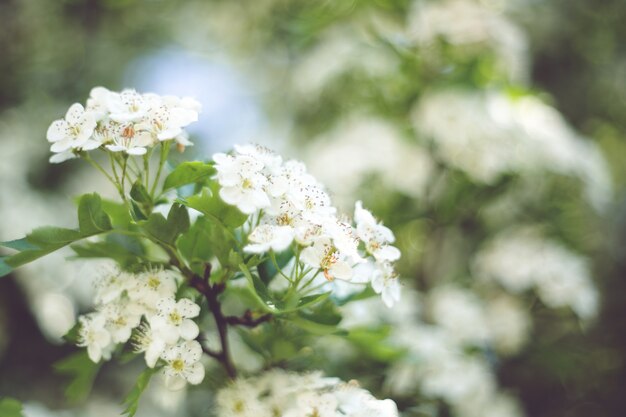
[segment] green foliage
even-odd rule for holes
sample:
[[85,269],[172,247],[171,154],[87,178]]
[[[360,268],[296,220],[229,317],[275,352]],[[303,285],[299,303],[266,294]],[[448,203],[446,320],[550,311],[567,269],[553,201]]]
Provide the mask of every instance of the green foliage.
[[212,255],[211,245],[209,243],[212,239],[215,226],[211,224],[209,220],[205,217],[199,217],[189,229],[189,230],[182,234],[177,241],[177,247],[186,260],[191,263],[208,261]]
[[207,179],[216,172],[212,164],[205,163],[200,161],[192,161],[188,162],[184,162],[178,165],[165,179],[163,187],[163,192],[174,188],[178,188],[184,185],[195,183],[205,184]]
[[82,350],[71,355],[55,364],[54,368],[57,372],[70,378],[70,381],[65,390],[65,395],[68,401],[72,403],[76,403],[85,399],[90,393],[96,376],[101,366],[101,363],[95,363],[90,360],[86,351]]
[[210,188],[204,187],[199,195],[197,194],[178,201],[182,204],[199,211],[225,227],[236,228],[242,225],[248,217],[236,208],[223,202],[217,191],[218,187],[217,183],[212,183]]
[[145,220],[141,224],[145,232],[153,238],[160,242],[164,243],[168,245],[173,245],[176,240],[180,235],[188,230],[190,226],[190,222],[189,215],[186,208],[180,204],[174,204],[170,210],[167,219],[159,213],[151,213],[146,222]]
[[126,414],[130,417],[134,416],[137,410],[141,396],[147,387],[152,376],[156,373],[157,369],[153,368],[146,368],[139,376],[135,384],[132,389],[126,397],[123,403],[126,407],[122,414]]
[[107,214],[103,210],[100,196],[96,193],[83,195],[79,200],[78,215],[79,229],[81,234],[84,236],[94,235],[112,229],[112,225],[111,220]]
[[11,398],[6,397],[0,399],[0,416],[5,417],[24,417],[22,410],[22,404],[18,400]]

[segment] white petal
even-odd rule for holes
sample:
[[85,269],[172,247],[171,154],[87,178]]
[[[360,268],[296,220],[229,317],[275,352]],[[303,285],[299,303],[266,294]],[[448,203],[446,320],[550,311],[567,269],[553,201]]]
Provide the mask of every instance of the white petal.
[[205,370],[202,364],[196,361],[185,374],[187,380],[190,384],[195,385],[200,384],[204,378],[205,374]]
[[81,119],[81,118],[84,114],[85,113],[84,108],[80,103],[74,103],[68,110],[65,116],[65,120],[70,124],[78,124]]
[[183,298],[177,302],[176,307],[181,313],[183,317],[188,318],[192,318],[197,317],[200,313],[200,306],[195,303],[189,299]]
[[165,378],[165,384],[168,389],[172,391],[178,391],[183,389],[186,385],[186,380],[178,376],[173,376],[167,375]]
[[198,336],[199,332],[199,328],[197,324],[191,320],[187,319],[180,324],[179,329],[180,337],[186,340],[190,341],[194,339]]
[[81,145],[82,150],[86,150],[87,151],[95,149],[101,146],[101,143],[95,140],[88,140]]
[[67,138],[53,143],[50,148],[51,151],[56,153],[60,152],[64,152],[72,148],[72,140],[69,138]]
[[350,280],[353,274],[353,271],[349,264],[343,261],[337,261],[329,270],[330,274],[335,278],[343,280]]
[[87,350],[88,354],[89,357],[92,362],[97,363],[101,360],[102,356],[102,351],[100,347],[101,346],[91,344],[87,346]]
[[125,151],[126,149],[126,147],[119,145],[106,145],[106,148],[111,151],[114,152],[118,152]]
[[242,197],[242,192],[240,188],[236,187],[224,187],[220,189],[219,194],[223,201],[231,205],[237,205]]
[[56,142],[61,140],[67,137],[68,133],[68,129],[69,127],[67,121],[60,119],[53,122],[49,127],[47,133],[47,140],[51,142]]
[[49,158],[49,162],[55,164],[61,163],[67,160],[76,158],[76,155],[70,151],[65,152],[57,153],[56,153]]
[[147,153],[147,151],[145,148],[139,147],[134,147],[126,150],[126,152],[130,155],[143,155]]

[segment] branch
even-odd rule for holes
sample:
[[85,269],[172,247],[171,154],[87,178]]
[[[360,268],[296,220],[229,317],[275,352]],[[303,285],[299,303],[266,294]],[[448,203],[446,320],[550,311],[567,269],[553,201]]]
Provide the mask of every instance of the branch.
[[227,323],[231,325],[239,325],[252,328],[257,326],[272,319],[272,314],[265,314],[256,318],[253,317],[253,313],[249,310],[247,310],[242,317],[236,316],[229,316],[225,317]]

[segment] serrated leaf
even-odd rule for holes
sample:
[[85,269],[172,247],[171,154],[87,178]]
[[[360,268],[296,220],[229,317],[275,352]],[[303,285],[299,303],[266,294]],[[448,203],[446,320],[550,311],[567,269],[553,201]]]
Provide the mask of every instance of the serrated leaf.
[[202,261],[207,261],[212,257],[211,243],[212,230],[215,226],[208,221],[205,217],[199,217],[187,232],[183,233],[178,239],[176,245],[183,256],[190,262],[197,260]]
[[55,370],[59,373],[69,377],[70,381],[65,390],[65,396],[70,403],[76,403],[85,399],[89,394],[96,376],[101,366],[101,363],[95,363],[90,360],[87,354],[86,350],[81,350],[58,362],[53,365]]
[[156,373],[157,369],[151,368],[146,368],[139,376],[135,384],[130,392],[126,397],[123,403],[126,407],[122,414],[126,414],[130,417],[133,417],[137,410],[141,396],[147,387],[152,376]]
[[0,398],[0,416],[5,417],[24,417],[23,413],[22,404],[18,400],[11,398]]
[[181,203],[202,213],[221,223],[225,227],[236,228],[242,225],[247,220],[248,216],[235,207],[227,204],[219,197],[217,184],[212,184],[212,188],[204,187],[199,195],[196,194],[180,200]]
[[165,179],[163,187],[163,191],[180,187],[187,184],[197,183],[212,176],[216,171],[213,165],[198,161],[192,161],[190,162],[184,162],[178,165]]
[[179,204],[174,204],[170,210],[167,219],[159,213],[152,213],[149,217],[147,221],[143,223],[143,228],[152,236],[163,243],[173,244],[179,235],[187,231],[190,226],[190,222],[189,215],[186,208]]
[[100,196],[96,193],[92,194],[86,194],[81,197],[79,201],[78,214],[79,229],[81,234],[86,235],[92,235],[113,229],[109,216],[103,210]]

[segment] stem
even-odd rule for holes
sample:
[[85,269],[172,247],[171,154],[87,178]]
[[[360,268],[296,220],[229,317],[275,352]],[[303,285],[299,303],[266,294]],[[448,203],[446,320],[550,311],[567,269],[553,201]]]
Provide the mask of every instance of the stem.
[[169,152],[169,142],[165,146],[164,142],[160,142],[160,158],[156,176],[154,182],[150,191],[150,196],[154,199],[154,194],[160,178],[163,166],[167,160],[167,156]]

